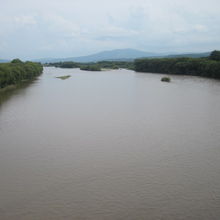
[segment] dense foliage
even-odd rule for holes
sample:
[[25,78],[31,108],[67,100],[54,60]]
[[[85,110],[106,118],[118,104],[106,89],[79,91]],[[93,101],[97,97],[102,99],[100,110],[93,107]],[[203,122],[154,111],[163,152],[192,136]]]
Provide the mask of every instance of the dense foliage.
[[101,67],[99,65],[95,64],[90,64],[92,65],[82,65],[80,66],[80,70],[95,71],[101,71]]
[[210,59],[218,61],[220,61],[220,51],[215,51],[217,50],[213,51],[210,55]]
[[134,64],[133,62],[119,61],[102,61],[95,63],[79,63],[73,62],[69,61],[71,62],[64,62],[50,63],[46,65],[49,66],[53,66],[63,68],[79,68],[82,70],[88,70],[93,71],[91,70],[98,71],[100,71],[98,70],[104,68],[107,69],[117,69],[121,68],[130,69],[134,69]]
[[81,70],[98,71],[102,69],[117,69],[121,68],[134,70],[138,72],[166,73],[167,74],[179,74],[200,76],[207,77],[216,78],[220,78],[220,51],[213,51],[209,57],[197,58],[182,57],[164,58],[148,58],[138,59],[133,62],[123,61],[102,61],[95,63],[85,63],[67,62],[51,63],[48,65],[52,66],[64,68],[80,68]]
[[3,88],[9,85],[12,85],[20,82],[24,80],[28,80],[32,79],[37,76],[41,74],[43,70],[43,68],[41,64],[32,62],[22,62],[21,60],[17,59],[13,60],[12,59],[11,63],[1,63],[0,66],[0,88]]
[[163,82],[170,82],[172,80],[168,77],[162,77],[161,80]]
[[207,77],[214,78],[220,78],[220,58],[218,61],[219,55],[220,57],[219,51],[215,51],[211,53],[210,57],[204,58],[165,58],[143,59],[139,59],[135,60],[135,71],[140,72],[165,73],[170,74],[179,74],[190,75]]
[[70,61],[68,62],[61,62],[53,63],[49,63],[48,66],[53,66],[63,68],[78,68],[81,66],[79,64],[75,62]]
[[133,62],[123,61],[101,61],[97,63],[103,68],[114,69],[124,68],[122,69],[134,69],[134,64]]

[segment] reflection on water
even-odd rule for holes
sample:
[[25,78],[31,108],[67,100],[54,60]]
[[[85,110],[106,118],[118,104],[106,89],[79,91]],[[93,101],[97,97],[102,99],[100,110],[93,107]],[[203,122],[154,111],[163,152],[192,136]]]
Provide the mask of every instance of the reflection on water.
[[34,80],[30,81],[25,81],[21,83],[16,85],[17,86],[9,86],[5,88],[0,90],[0,109],[1,107],[2,105],[3,107],[3,103],[7,102],[10,98],[14,96],[23,95],[25,92],[26,94],[26,88],[27,88],[37,81],[35,78]]
[[[89,72],[76,69],[62,69],[47,67],[39,80],[25,88],[9,92],[5,97],[0,109],[0,219],[103,219],[152,219],[161,219],[165,220],[180,219],[219,219],[220,213],[220,151],[219,147],[220,139],[220,81],[193,77],[173,76],[170,84],[160,82],[161,75],[140,73],[124,70],[119,70],[100,72]],[[55,78],[61,75],[72,75],[69,79],[63,81]]]

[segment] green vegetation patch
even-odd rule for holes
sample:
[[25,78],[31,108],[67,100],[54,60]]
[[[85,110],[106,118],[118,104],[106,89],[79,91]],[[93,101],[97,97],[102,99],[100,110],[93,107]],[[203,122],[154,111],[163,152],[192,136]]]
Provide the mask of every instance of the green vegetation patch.
[[61,68],[79,68],[80,67],[79,63],[74,62],[70,61],[68,62],[64,62],[50,63],[45,66],[53,66]]
[[61,62],[45,64],[45,66],[53,66],[61,68],[79,68],[82,70],[93,71],[110,70],[114,69],[116,70],[121,68],[134,70],[134,62],[122,61],[102,61],[94,63],[90,62],[91,63],[79,63],[73,62],[69,61],[71,62]]
[[59,79],[65,80],[71,77],[70,75],[64,75],[66,76],[61,76],[55,77]]
[[12,63],[1,63],[0,66],[0,89],[8,86],[15,85],[21,82],[30,80],[38,76],[43,72],[43,68],[41,64],[27,61],[28,62],[22,62],[22,61],[18,59],[15,59],[10,62]]
[[220,52],[218,51],[213,51],[209,57],[201,58],[184,58],[186,57],[180,58],[161,58],[147,59],[147,58],[135,60],[135,71],[140,72],[162,73],[170,74],[189,75],[199,76],[212,78],[216,78],[220,79]]
[[121,68],[126,69],[134,70],[134,62],[130,61],[131,62],[127,61],[101,61],[97,63],[101,68],[106,69],[110,69],[110,70],[114,69],[116,70]]
[[101,71],[101,67],[99,65],[95,64],[91,65],[93,64],[89,65],[82,65],[80,66],[80,70],[93,71]]
[[172,80],[168,77],[162,77],[161,80],[163,82],[170,82]]

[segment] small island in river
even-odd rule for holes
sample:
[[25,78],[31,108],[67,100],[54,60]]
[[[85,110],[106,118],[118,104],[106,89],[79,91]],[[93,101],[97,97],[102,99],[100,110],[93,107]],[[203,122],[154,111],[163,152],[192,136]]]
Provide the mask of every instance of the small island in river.
[[65,76],[60,76],[56,77],[56,78],[64,80],[67,79],[71,77],[70,75],[63,75]]

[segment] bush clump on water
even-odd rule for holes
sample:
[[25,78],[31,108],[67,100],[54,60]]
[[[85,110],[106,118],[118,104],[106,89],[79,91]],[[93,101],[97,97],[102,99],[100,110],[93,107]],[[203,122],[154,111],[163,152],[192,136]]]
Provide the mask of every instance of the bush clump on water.
[[56,78],[64,80],[70,78],[72,76],[68,75],[64,75],[66,76],[60,76],[56,77]]
[[170,82],[172,80],[168,77],[162,77],[161,80],[163,82]]

